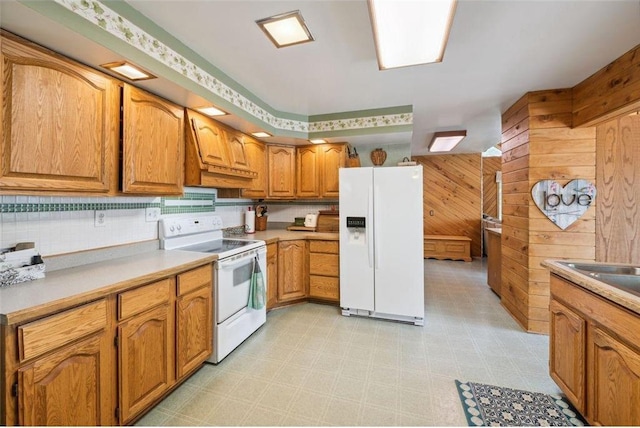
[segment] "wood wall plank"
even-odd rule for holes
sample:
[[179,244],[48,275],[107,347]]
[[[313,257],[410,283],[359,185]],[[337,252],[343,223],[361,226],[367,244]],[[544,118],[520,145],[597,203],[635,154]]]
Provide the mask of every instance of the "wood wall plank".
[[597,127],[597,174],[596,182],[597,193],[596,200],[597,224],[596,261],[640,264],[640,261],[640,175],[640,115],[636,114],[615,119]]
[[573,89],[573,127],[579,127],[594,126],[619,116],[636,111],[640,108],[640,44],[577,85]]
[[482,157],[482,187],[483,207],[482,212],[487,215],[496,218],[498,217],[498,186],[496,180],[496,173],[501,170],[501,165],[502,161],[501,157]]
[[[512,117],[517,115],[519,125],[513,125],[515,119],[503,118],[503,123],[512,126],[507,130],[503,124],[503,139],[507,146],[503,145],[503,196],[502,283],[509,289],[503,298],[503,304],[528,331],[546,333],[548,329],[549,272],[538,263],[545,258],[592,258],[595,254],[595,218],[592,210],[575,223],[575,228],[564,231],[556,226],[535,206],[530,193],[532,186],[540,180],[554,179],[563,184],[573,179],[580,178],[595,180],[595,131],[571,129],[573,102],[572,88],[551,91],[538,91],[529,93],[527,97],[527,118],[522,115],[522,105],[517,109],[510,109]],[[527,125],[526,132],[517,127]]]
[[[481,154],[454,154],[414,157],[424,167],[424,196],[423,201],[424,223],[424,235],[449,235],[466,236],[472,239],[471,246],[471,256],[480,258],[482,254],[481,243],[482,192],[482,181]],[[434,215],[429,215],[432,210]]]

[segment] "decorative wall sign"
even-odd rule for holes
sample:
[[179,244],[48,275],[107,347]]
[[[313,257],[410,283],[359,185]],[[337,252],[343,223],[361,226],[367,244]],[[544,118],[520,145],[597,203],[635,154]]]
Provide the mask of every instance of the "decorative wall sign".
[[584,179],[575,179],[563,186],[553,180],[543,180],[536,183],[533,187],[531,193],[534,201],[538,208],[554,223],[559,227],[564,230],[580,218],[595,201],[596,191],[595,185],[589,181]]

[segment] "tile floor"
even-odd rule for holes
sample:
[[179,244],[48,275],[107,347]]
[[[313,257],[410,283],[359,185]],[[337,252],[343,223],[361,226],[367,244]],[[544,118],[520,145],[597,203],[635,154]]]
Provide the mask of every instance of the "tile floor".
[[138,425],[171,426],[203,425],[212,426],[238,425],[247,426],[392,426],[396,425],[423,426],[465,426],[466,422],[453,379],[486,383],[546,393],[559,393],[558,389],[548,375],[548,336],[524,333],[499,304],[499,298],[486,286],[486,267],[482,259],[471,262],[425,260],[425,326],[421,327],[380,320],[340,316],[338,308],[324,305],[303,304],[270,312],[265,325],[217,366],[206,365],[138,422]]

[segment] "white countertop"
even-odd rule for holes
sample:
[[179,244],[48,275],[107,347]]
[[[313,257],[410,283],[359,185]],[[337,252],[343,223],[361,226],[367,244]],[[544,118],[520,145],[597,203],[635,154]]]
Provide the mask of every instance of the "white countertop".
[[161,276],[168,276],[217,260],[215,255],[175,250],[170,251],[156,250],[138,254],[131,257],[124,257],[46,273],[45,278],[0,288],[0,324],[12,324],[23,321],[39,313],[45,309],[50,312],[103,297],[107,294],[150,282]]

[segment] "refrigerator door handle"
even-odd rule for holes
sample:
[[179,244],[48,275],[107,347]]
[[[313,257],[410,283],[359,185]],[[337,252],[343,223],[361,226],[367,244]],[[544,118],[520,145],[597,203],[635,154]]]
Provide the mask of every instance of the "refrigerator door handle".
[[[381,230],[378,223],[379,221],[381,211],[380,210],[381,203],[379,191],[379,187],[374,184],[373,200],[374,204],[373,208],[374,212],[374,227],[377,232]],[[374,244],[375,269],[379,269],[380,259],[380,249],[378,243],[380,239],[375,239]]]
[[373,216],[373,186],[369,186],[368,192],[367,211],[367,222],[369,223],[366,227],[366,234],[368,254],[368,259],[369,267],[373,267],[373,226],[372,222]]

